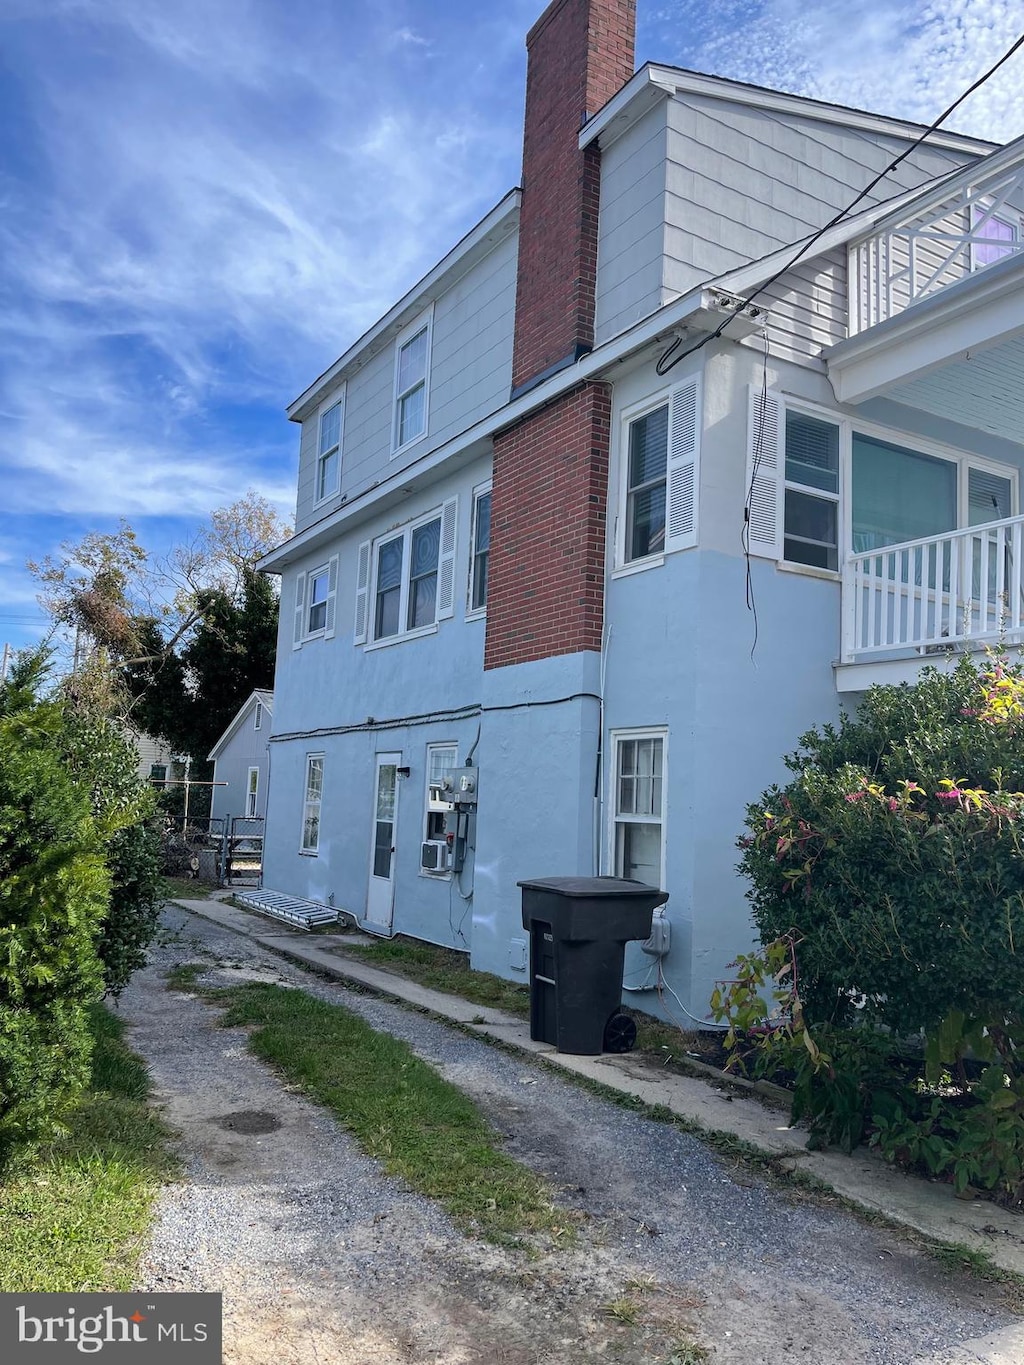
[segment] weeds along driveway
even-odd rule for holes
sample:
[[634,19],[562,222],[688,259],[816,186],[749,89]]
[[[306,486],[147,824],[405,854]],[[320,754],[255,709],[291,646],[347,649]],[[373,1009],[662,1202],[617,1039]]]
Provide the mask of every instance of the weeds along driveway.
[[[735,1168],[682,1131],[612,1104],[529,1062],[413,1011],[312,977],[244,939],[174,907],[164,914],[169,933],[120,1001],[132,1043],[150,1067],[158,1100],[180,1135],[188,1177],[160,1194],[154,1231],[141,1268],[140,1288],[224,1290],[226,1360],[241,1365],[442,1363],[446,1365],[567,1365],[587,1361],[690,1363],[701,1358],[689,1343],[704,1343],[714,1364],[917,1365],[1020,1357],[978,1354],[971,1341],[1018,1330],[999,1288],[945,1270],[906,1241]],[[219,1028],[217,1010],[200,997],[167,990],[164,975],[173,965],[209,961],[203,981],[216,986],[251,975],[296,985],[409,1042],[416,1052],[477,1101],[511,1155],[549,1180],[559,1202],[582,1218],[576,1243],[534,1257],[465,1236],[436,1206],[385,1175],[327,1113],[297,1094],[246,1050],[246,1030]]]

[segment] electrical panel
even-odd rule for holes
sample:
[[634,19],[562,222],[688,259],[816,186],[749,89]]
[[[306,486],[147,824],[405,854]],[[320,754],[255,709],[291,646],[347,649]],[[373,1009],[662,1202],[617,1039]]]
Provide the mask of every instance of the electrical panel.
[[430,800],[437,802],[443,802],[457,808],[468,808],[477,806],[478,797],[479,769],[474,767],[453,768],[438,784],[430,784]]

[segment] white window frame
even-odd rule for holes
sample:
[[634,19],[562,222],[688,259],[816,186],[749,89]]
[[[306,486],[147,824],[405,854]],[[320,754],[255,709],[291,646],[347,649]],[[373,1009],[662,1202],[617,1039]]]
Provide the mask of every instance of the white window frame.
[[254,709],[254,731],[259,731],[262,725],[263,711],[263,705],[262,701],[257,700]]
[[[447,770],[451,770],[458,766],[458,745],[456,741],[439,741],[426,744],[425,805],[423,835],[424,842],[439,837],[431,832],[431,815],[444,815],[452,809],[451,803],[432,800],[430,795],[432,766],[432,755],[449,751],[453,759]],[[421,867],[420,874],[435,879],[449,879],[452,873],[448,869],[436,871]]]
[[[1001,205],[1002,211],[990,210],[976,200],[971,202],[969,229],[971,234],[970,251],[970,268],[971,274],[998,262],[992,261],[978,261],[978,249],[983,249],[1001,244],[996,242],[976,243],[973,236],[978,227],[974,220],[975,210],[989,222],[997,222],[1002,226],[1010,229],[1012,236],[1006,243],[1006,255],[1014,254],[1017,250],[1021,239],[1022,221],[1020,215],[1010,216],[1013,212],[1009,205]],[[999,260],[1006,259],[1002,255]]]
[[[259,795],[259,781],[260,771],[258,766],[249,766],[247,774],[246,799],[246,807],[245,814],[247,819],[252,819],[257,817]],[[255,775],[255,785],[253,780]]]
[[[300,827],[300,839],[299,852],[305,856],[319,856],[319,837],[322,814],[324,767],[324,752],[306,753],[304,777],[303,798]],[[314,807],[316,812],[317,824],[317,833],[315,842],[307,844],[306,833],[307,822]],[[310,777],[314,764],[319,764],[320,782],[319,792],[311,797],[310,790]]]
[[[408,640],[436,633],[440,621],[454,615],[454,559],[457,548],[458,497],[453,497],[402,527],[396,528],[370,542],[367,570],[364,635],[356,631],[355,642],[368,650],[387,647]],[[409,627],[408,622],[412,576],[412,545],[414,536],[419,529],[434,522],[439,522],[437,577],[434,620],[421,626]],[[380,551],[382,547],[397,540],[402,540],[402,573],[398,608],[399,630],[393,634],[377,638],[378,580]],[[357,617],[360,608],[357,599]]]
[[[614,876],[620,876],[618,827],[625,824],[657,824],[661,829],[659,888],[666,888],[667,823],[669,755],[669,735],[667,727],[613,729],[609,735],[609,750],[611,758],[609,777],[610,783],[608,806],[608,864]],[[657,740],[661,742],[661,808],[657,815],[645,816],[619,812],[620,746],[626,741]]]
[[671,419],[670,388],[666,388],[626,408],[621,413],[619,449],[621,466],[619,476],[620,493],[619,506],[621,510],[616,538],[616,566],[620,569],[630,572],[660,564],[664,561],[665,548],[641,557],[626,558],[630,535],[628,514],[630,499],[629,475],[630,457],[630,433],[633,425],[663,407],[667,409],[664,481],[666,501],[666,530],[667,516],[669,442],[668,427]]
[[[829,419],[798,404],[783,403],[780,413],[780,447],[782,490],[781,523],[779,535],[783,562],[788,566],[830,574],[839,574],[843,558],[843,487],[844,437],[842,420]],[[826,566],[808,565],[802,561],[785,559],[785,542],[786,496],[790,491],[825,502],[832,502],[836,508],[836,569],[831,569]],[[789,412],[827,424],[837,429],[837,448],[836,493],[787,478],[787,452],[788,416]]]
[[[788,572],[840,581],[846,556],[852,553],[853,524],[852,511],[852,459],[854,434],[905,448],[914,453],[953,463],[957,468],[957,530],[966,529],[969,510],[969,472],[974,468],[1008,480],[1011,488],[1011,516],[1020,515],[1020,470],[1016,467],[909,431],[855,418],[811,401],[776,390],[773,394],[779,409],[779,489],[780,490],[777,567]],[[785,417],[787,411],[796,411],[839,427],[839,541],[838,570],[834,571],[784,559],[785,492],[792,485],[785,478]],[[828,498],[827,492],[796,484],[797,490]],[[764,550],[751,550],[756,554],[763,554]]]
[[[346,390],[343,386],[340,392],[334,394],[319,407],[317,416],[316,439],[316,457],[314,473],[314,507],[318,507],[336,496],[340,492],[342,456],[344,440],[344,426],[346,411]],[[323,429],[325,417],[336,407],[341,409],[339,416],[338,440],[326,450],[323,447]],[[325,487],[323,480],[323,471],[326,461],[337,454],[336,475],[331,487]]]
[[[395,342],[392,418],[391,456],[395,457],[425,437],[429,428],[429,407],[432,346],[433,304],[401,332]],[[400,389],[400,372],[402,351],[425,330],[426,346],[423,377],[404,389]],[[422,386],[424,395],[422,430],[400,442],[400,415],[402,402],[416,392]]]
[[[305,639],[310,640],[324,637],[326,631],[330,590],[330,566],[326,563],[309,572],[306,582],[305,619]],[[325,581],[325,596],[318,601],[313,602],[313,590],[315,582],[322,577]],[[310,624],[314,607],[323,606],[323,624],[313,629]]]
[[[488,482],[473,489],[471,520],[471,528],[466,619],[478,619],[486,616],[487,602],[487,589],[485,585],[484,600],[480,606],[474,606],[477,584],[477,563],[478,551],[477,547],[478,509],[481,499],[492,496],[492,483]],[[487,576],[490,568],[490,534],[489,534],[487,554],[488,555]],[[493,498],[490,506],[493,514]]]

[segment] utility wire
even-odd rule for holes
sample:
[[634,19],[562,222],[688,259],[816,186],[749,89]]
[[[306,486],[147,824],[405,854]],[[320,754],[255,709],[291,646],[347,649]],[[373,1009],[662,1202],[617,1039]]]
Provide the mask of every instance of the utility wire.
[[[804,241],[791,259],[744,300],[745,306],[750,304],[773,285],[801,259],[831,229],[848,217],[876,186],[924,143],[964,101],[990,79],[1024,44],[1023,33],[999,59],[928,126],[915,141],[910,144],[866,185],[849,204],[838,212],[821,228]],[[658,360],[655,371],[661,377],[676,365],[722,335],[736,313],[729,313],[715,331],[678,355],[672,354],[683,342],[678,336]],[[799,245],[796,241],[789,246]]]

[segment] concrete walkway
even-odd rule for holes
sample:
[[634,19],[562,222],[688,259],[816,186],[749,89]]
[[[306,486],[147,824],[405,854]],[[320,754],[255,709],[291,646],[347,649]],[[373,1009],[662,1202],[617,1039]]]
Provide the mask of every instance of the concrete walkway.
[[[808,1173],[859,1207],[942,1243],[957,1244],[987,1255],[998,1267],[1024,1276],[1024,1219],[984,1200],[959,1200],[947,1184],[931,1183],[895,1169],[861,1148],[851,1157],[833,1151],[811,1152],[805,1148],[806,1133],[789,1127],[786,1115],[755,1097],[738,1094],[713,1080],[665,1073],[636,1055],[576,1056],[558,1053],[551,1045],[530,1040],[528,1022],[504,1012],[424,987],[399,975],[338,954],[366,937],[354,935],[316,935],[274,929],[270,920],[213,900],[176,899],[173,903],[299,963],[454,1022],[471,1031],[532,1055],[545,1064],[581,1077],[648,1104],[665,1106],[680,1118],[706,1129],[731,1134]],[[1014,1354],[1013,1365],[1024,1357]],[[996,1363],[1001,1355],[986,1357]]]

